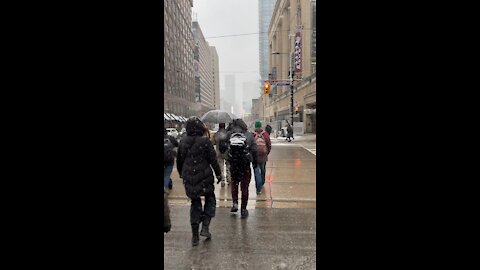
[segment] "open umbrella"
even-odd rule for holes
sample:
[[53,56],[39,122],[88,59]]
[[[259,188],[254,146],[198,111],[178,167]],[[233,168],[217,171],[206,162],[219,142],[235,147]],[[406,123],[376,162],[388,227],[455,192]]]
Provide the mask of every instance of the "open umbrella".
[[202,116],[201,119],[203,122],[216,123],[228,123],[237,118],[236,116],[231,113],[225,111],[219,110],[211,110],[213,111],[209,111]]

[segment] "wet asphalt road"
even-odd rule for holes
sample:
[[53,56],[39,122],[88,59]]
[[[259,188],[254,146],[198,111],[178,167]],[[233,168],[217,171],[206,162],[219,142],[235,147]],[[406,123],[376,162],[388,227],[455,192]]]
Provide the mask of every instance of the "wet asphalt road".
[[164,269],[304,269],[315,269],[316,263],[316,214],[315,209],[284,209],[260,208],[249,210],[249,216],[245,219],[240,218],[240,213],[233,214],[226,208],[217,208],[216,217],[212,219],[211,226],[212,239],[208,240],[201,236],[200,243],[197,247],[191,247],[191,227],[188,219],[189,213],[189,207],[181,206],[171,206],[172,231],[164,235]]
[[212,219],[211,227],[212,239],[206,241],[201,235],[200,246],[191,247],[191,229],[189,221],[190,204],[175,168],[172,177],[174,187],[170,192],[172,231],[164,235],[164,269],[316,269],[316,156],[298,143],[286,144],[279,140],[274,142],[267,166],[266,182],[262,194],[256,195],[253,173],[249,189],[249,217],[241,220],[240,213],[235,214],[229,213],[232,204],[229,186],[214,185],[217,202],[216,217]]

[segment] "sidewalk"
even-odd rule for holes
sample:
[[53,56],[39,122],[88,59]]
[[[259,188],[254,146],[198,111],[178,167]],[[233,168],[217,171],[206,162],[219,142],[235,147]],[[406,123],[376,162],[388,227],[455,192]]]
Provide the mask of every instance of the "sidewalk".
[[[307,133],[308,134],[298,135],[294,135],[295,140],[292,141],[292,143],[311,142],[316,142],[317,140],[317,134]],[[275,137],[271,137],[269,138],[273,141],[271,142],[285,142],[286,137],[280,137],[280,136],[276,138]]]

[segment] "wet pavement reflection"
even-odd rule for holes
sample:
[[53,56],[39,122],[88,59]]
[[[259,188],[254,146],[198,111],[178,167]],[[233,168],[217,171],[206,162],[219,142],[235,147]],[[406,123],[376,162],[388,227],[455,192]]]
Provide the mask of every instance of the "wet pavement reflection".
[[190,208],[182,206],[171,206],[172,231],[164,235],[164,269],[171,269],[315,269],[316,261],[316,216],[315,209],[257,209],[251,210],[248,219],[241,219],[238,214],[231,214],[227,208],[217,208],[216,217],[211,220],[210,231],[213,237],[209,240],[201,237],[200,246],[191,247],[191,231],[188,217]]
[[[240,219],[240,212],[230,213],[232,203],[230,186],[215,185],[217,204],[216,215],[212,220],[210,227],[213,239],[207,240],[202,236],[199,246],[191,247],[191,229],[189,218],[190,202],[186,195],[181,181],[175,168],[172,175],[173,185],[170,195],[172,229],[168,234],[164,234],[164,269],[316,269],[316,156],[301,146],[293,145],[273,145],[266,167],[266,181],[262,194],[256,195],[254,175],[252,170],[252,177],[249,187],[249,216],[245,219]],[[241,192],[238,199],[241,200]]]
[[[273,145],[266,167],[266,182],[261,194],[257,195],[256,192],[253,168],[251,181],[249,187],[249,200],[248,209],[263,208],[315,208],[316,196],[316,156],[299,145]],[[183,185],[175,168],[172,174],[173,188],[170,192],[170,200],[173,205],[184,205],[189,206],[189,201],[185,193]],[[217,207],[231,207],[232,203],[230,186],[221,187],[221,184],[215,184],[215,191],[217,202]],[[239,192],[239,200],[241,200],[241,192]]]

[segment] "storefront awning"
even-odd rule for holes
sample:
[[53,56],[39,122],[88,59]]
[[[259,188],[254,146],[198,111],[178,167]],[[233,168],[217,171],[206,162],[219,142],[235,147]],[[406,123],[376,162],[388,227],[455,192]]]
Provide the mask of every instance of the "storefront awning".
[[166,114],[170,119],[170,121],[175,121],[175,117],[174,119],[173,114],[170,113],[166,113]]
[[176,121],[180,121],[179,117],[172,113],[170,114]]

